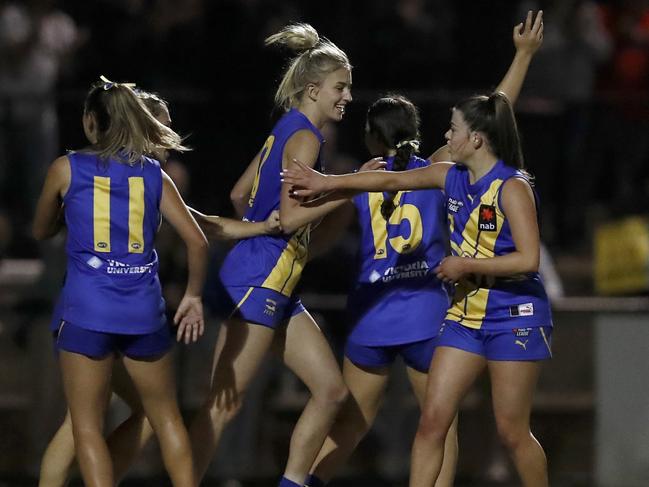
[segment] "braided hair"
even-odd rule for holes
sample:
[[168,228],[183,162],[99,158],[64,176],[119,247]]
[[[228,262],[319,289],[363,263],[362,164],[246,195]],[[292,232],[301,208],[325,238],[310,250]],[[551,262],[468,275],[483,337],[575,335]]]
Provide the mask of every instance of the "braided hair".
[[[373,103],[368,110],[367,117],[367,131],[386,147],[396,150],[391,170],[398,171],[405,170],[412,156],[419,150],[419,127],[420,121],[418,111],[412,102],[402,95],[392,94],[381,98]],[[381,214],[388,221],[396,208],[394,201],[397,192],[388,192],[381,206]]]

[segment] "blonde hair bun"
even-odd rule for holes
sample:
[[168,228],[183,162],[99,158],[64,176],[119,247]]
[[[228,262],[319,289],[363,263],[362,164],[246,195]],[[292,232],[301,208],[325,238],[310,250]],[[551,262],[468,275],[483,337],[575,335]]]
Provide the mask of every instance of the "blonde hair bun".
[[320,40],[318,33],[311,25],[304,23],[296,23],[285,26],[281,31],[266,38],[265,43],[266,46],[277,44],[284,45],[293,51],[300,52],[306,51],[315,47]]

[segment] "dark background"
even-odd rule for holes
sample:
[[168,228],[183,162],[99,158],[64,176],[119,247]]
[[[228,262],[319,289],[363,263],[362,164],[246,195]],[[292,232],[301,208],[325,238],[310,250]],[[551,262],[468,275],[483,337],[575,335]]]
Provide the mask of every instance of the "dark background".
[[[170,102],[173,126],[195,150],[175,158],[175,174],[189,204],[206,212],[232,217],[229,190],[262,145],[273,122],[273,96],[290,53],[263,47],[263,39],[291,21],[307,22],[346,51],[353,65],[353,102],[341,123],[326,130],[326,159],[332,171],[349,171],[368,158],[363,145],[364,115],[370,103],[380,95],[397,91],[410,97],[421,108],[422,155],[427,156],[443,144],[452,105],[463,96],[495,88],[513,58],[512,28],[530,8],[545,8],[545,40],[532,65],[516,109],[528,168],[535,175],[541,200],[542,236],[549,252],[547,284],[555,286],[555,359],[546,367],[535,406],[534,427],[548,453],[553,485],[593,485],[595,414],[592,323],[597,314],[591,308],[575,306],[564,296],[593,295],[593,234],[600,224],[646,212],[649,190],[649,7],[648,1],[384,0],[275,1],[265,0],[141,0],[0,1],[0,361],[0,476],[9,485],[33,485],[41,453],[65,410],[45,324],[64,269],[62,241],[39,246],[28,236],[32,211],[47,165],[59,154],[85,145],[81,127],[82,101],[89,86],[102,74],[114,81],[134,82],[146,90],[158,92]],[[296,380],[271,361],[240,421],[234,425],[210,473],[215,482],[231,478],[269,486],[281,470],[291,428],[306,396]],[[409,450],[418,412],[399,365],[376,428],[341,475],[348,485],[401,485],[406,477]],[[459,485],[516,485],[515,475],[495,439],[486,382],[478,384],[464,405],[460,425]],[[338,353],[345,336],[344,295],[354,277],[356,237],[353,225],[333,251],[309,265],[300,288]],[[205,290],[213,325],[200,346],[178,350],[180,392],[184,411],[190,416],[199,403],[219,317],[219,291],[213,279]],[[163,281],[171,307],[185,275],[173,235],[160,236]],[[134,485],[157,484],[161,469],[154,446],[133,469]],[[214,276],[228,244],[216,243],[211,271]],[[646,295],[646,288],[629,293]]]

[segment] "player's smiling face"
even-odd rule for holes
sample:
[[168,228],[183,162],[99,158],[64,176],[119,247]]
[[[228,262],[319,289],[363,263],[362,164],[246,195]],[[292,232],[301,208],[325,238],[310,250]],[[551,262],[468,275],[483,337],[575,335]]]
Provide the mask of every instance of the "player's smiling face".
[[328,121],[339,121],[343,118],[347,104],[352,101],[351,90],[352,79],[351,75],[351,71],[346,68],[341,68],[328,74],[320,84],[317,91],[317,103],[322,113]]
[[471,132],[460,110],[453,109],[450,127],[445,136],[450,153],[452,161],[457,162],[464,162],[468,156],[472,154],[473,150],[470,140]]

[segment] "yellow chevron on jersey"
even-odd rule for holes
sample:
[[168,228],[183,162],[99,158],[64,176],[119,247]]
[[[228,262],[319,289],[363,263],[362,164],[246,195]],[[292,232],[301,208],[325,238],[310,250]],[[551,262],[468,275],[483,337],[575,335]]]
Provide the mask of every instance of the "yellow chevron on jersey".
[[[499,161],[489,172],[471,185],[467,167],[457,165],[450,169],[447,175],[445,187],[452,255],[480,259],[502,256],[516,251],[508,221],[502,209],[500,200],[504,184],[511,178],[527,179],[525,174]],[[512,326],[550,326],[551,318],[547,297],[538,272],[524,275],[503,277],[483,276],[473,275],[461,280],[456,286],[452,302],[445,319],[476,329],[502,329]]]
[[[310,224],[290,234],[261,235],[241,240],[231,250],[222,265],[220,271],[221,282],[226,286],[249,287],[262,287],[276,291],[286,296],[291,296],[294,291],[307,260],[307,247],[309,242]],[[285,147],[291,137],[300,130],[310,130],[318,139],[321,146],[324,142],[324,137],[305,115],[297,109],[291,109],[278,121],[259,153],[259,161],[252,190],[244,220],[252,222],[260,222],[266,220],[272,212],[280,208],[280,196],[282,189],[282,183],[280,175]],[[319,152],[314,167],[320,171],[322,167],[321,154]]]
[[[481,204],[476,206],[471,213],[462,233],[462,241],[460,245],[454,242],[454,252],[461,256],[476,258],[490,258],[495,256],[495,244],[499,234],[503,227],[505,216],[498,203],[500,191],[504,181],[496,178],[489,186],[486,192],[481,195],[480,200]],[[452,304],[447,313],[446,319],[456,321],[472,328],[480,328],[487,310],[489,289],[484,287],[480,288],[474,283],[466,281],[461,281],[456,288],[455,295]],[[480,212],[485,206],[496,208],[496,232],[481,232],[478,228],[480,217]]]
[[308,246],[310,238],[310,233],[311,225],[308,224],[297,231],[290,239],[286,247],[280,255],[276,264],[266,279],[262,284],[261,287],[272,289],[285,295],[290,296],[299,280],[303,269],[306,264],[308,255]]

